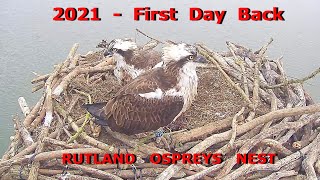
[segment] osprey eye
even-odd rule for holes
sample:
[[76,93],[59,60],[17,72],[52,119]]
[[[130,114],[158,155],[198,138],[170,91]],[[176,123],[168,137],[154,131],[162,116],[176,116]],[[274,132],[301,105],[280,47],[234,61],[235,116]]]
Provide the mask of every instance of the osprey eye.
[[193,60],[194,58],[193,54],[192,56],[191,54],[188,58],[189,60]]

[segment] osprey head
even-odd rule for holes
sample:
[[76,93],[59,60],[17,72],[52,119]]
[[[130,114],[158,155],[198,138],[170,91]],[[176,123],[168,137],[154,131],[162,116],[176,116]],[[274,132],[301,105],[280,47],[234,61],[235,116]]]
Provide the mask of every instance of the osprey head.
[[170,45],[163,48],[163,56],[162,58],[165,63],[167,63],[177,61],[182,61],[189,64],[193,64],[196,66],[199,64],[207,63],[207,60],[202,56],[198,54],[196,49],[195,46],[184,43],[180,43],[176,44],[177,43],[171,43]]
[[133,51],[138,48],[137,44],[130,39],[126,38],[124,39],[115,39],[111,41],[110,42],[107,46],[105,51],[104,54],[105,57],[110,56],[117,53],[118,54],[129,51]]

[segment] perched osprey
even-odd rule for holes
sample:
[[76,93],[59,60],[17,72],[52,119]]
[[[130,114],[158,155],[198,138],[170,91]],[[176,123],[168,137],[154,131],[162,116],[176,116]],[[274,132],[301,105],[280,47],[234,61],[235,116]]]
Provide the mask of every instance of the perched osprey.
[[196,72],[196,67],[206,61],[202,56],[198,55],[194,46],[183,43],[178,44],[172,44],[163,48],[163,56],[164,66],[150,70],[149,72],[141,75],[120,89],[118,93],[108,102],[83,105],[95,117],[98,124],[107,125],[113,130],[119,132],[130,135],[149,131],[156,130],[161,127],[165,126],[174,121],[190,106],[197,93],[198,78]]
[[143,50],[139,49],[136,43],[129,39],[113,39],[108,45],[104,54],[106,56],[112,56],[115,58],[116,64],[114,71],[114,74],[120,83],[124,83],[125,84],[129,82],[137,77],[141,74],[155,67],[160,67],[163,63],[161,59],[161,53],[157,51],[153,50]]

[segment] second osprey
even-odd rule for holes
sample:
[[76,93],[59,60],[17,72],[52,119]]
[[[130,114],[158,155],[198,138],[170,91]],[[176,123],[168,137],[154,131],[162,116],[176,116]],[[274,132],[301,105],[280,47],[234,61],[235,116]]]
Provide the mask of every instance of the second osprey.
[[140,75],[145,72],[153,68],[162,66],[161,53],[157,51],[153,50],[146,50],[138,48],[137,44],[130,39],[114,39],[109,43],[105,52],[103,56],[112,56],[115,58],[116,64],[114,71],[114,74],[119,82],[122,84],[126,84]]

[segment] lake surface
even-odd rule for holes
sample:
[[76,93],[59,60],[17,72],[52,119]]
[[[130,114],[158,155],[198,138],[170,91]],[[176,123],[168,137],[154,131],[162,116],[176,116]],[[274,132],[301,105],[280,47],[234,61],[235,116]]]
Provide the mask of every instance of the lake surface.
[[[31,0],[27,1],[19,0],[2,0],[0,8],[0,103],[0,156],[7,149],[9,138],[13,133],[12,115],[18,114],[22,118],[17,100],[19,96],[24,96],[31,107],[40,98],[40,93],[32,94],[30,81],[34,76],[32,72],[44,74],[52,71],[54,65],[65,59],[72,45],[76,42],[80,43],[79,53],[85,54],[89,51],[94,49],[98,42],[105,37],[109,40],[120,37],[130,37],[137,38],[138,42],[145,40],[144,36],[136,34],[135,28],[138,28],[150,35],[163,40],[170,39],[174,41],[185,41],[190,43],[203,42],[216,51],[227,50],[225,41],[231,41],[243,44],[253,49],[258,49],[273,36],[274,40],[267,53],[272,58],[276,58],[282,55],[286,71],[290,77],[302,77],[320,66],[319,52],[320,48],[320,25],[319,21],[320,13],[319,9],[320,1],[314,0],[300,1],[296,0],[266,1],[231,0],[203,1],[199,2],[171,0],[162,1],[152,0],[137,0],[133,1],[125,0],[115,2],[110,0],[78,1],[43,1]],[[51,19],[56,15],[52,8],[59,7],[85,7],[89,8],[98,7],[102,21],[92,22],[56,22]],[[284,16],[287,21],[277,22],[238,22],[238,7],[247,7],[262,10],[272,9],[275,5],[285,11]],[[133,20],[133,8],[149,6],[156,10],[175,8],[179,11],[178,15],[179,21],[175,22],[138,22]],[[214,22],[189,22],[189,7],[199,7],[203,9],[218,10],[228,10],[222,25],[218,25]],[[316,101],[320,102],[320,76],[308,82],[305,86]],[[122,12],[124,17],[112,17],[113,12]]]

